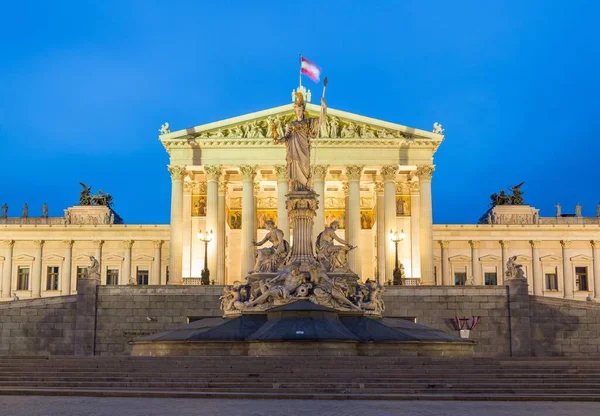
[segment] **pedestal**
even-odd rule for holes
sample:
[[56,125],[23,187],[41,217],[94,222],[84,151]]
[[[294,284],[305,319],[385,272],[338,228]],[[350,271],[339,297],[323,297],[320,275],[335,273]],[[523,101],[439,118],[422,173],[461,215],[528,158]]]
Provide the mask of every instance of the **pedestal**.
[[290,264],[297,262],[304,266],[315,264],[316,260],[313,251],[312,232],[314,219],[318,205],[318,195],[313,191],[293,191],[287,195],[286,207],[292,224],[293,234],[293,244],[291,250],[291,254],[286,264]]

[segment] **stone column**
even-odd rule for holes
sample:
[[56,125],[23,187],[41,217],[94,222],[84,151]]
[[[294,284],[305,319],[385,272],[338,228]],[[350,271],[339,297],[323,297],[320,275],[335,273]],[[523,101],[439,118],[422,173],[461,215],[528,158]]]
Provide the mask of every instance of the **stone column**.
[[410,191],[411,209],[410,223],[411,225],[411,277],[417,277],[421,276],[420,261],[420,255],[421,251],[420,246],[420,234],[419,230],[420,218],[420,212],[419,181],[412,181],[408,182]]
[[13,251],[15,240],[4,240],[5,252],[5,260],[4,265],[2,285],[1,287],[2,293],[0,297],[5,298],[11,298],[12,267],[12,263]]
[[433,261],[433,244],[432,221],[431,179],[435,166],[432,165],[428,166],[421,166],[417,167],[416,173],[419,178],[420,198],[420,215],[419,230],[420,234],[421,282],[422,285],[431,285],[435,284]]
[[227,182],[222,176],[219,181],[218,198],[218,202],[217,207],[218,211],[217,220],[217,239],[216,243],[217,255],[216,283],[223,286],[226,282],[225,270],[225,261],[226,253],[225,249],[226,227],[226,200]]
[[125,249],[124,255],[123,272],[123,277],[120,283],[122,285],[133,284],[133,285],[137,284],[137,276],[132,276],[131,264],[132,252],[132,247],[134,242],[131,240],[127,240],[122,242]]
[[389,232],[392,231],[397,232],[396,215],[396,201],[395,188],[396,174],[398,169],[396,165],[386,165],[381,167],[380,172],[383,178],[384,186],[384,212],[385,242],[386,250],[385,281],[393,281],[393,272],[395,265],[395,245],[389,238]]
[[351,270],[360,275],[362,275],[360,236],[361,227],[360,218],[360,179],[362,172],[363,166],[359,165],[350,165],[346,167],[346,173],[348,180],[348,204],[346,208],[346,229],[348,233],[348,237],[346,241],[357,248],[349,252],[349,265]]
[[479,253],[480,241],[470,240],[469,243],[471,247],[472,269],[473,284],[477,286],[485,285],[482,278],[481,269],[479,261]]
[[535,296],[543,296],[543,280],[544,282],[543,274],[539,257],[539,247],[540,241],[529,240],[531,246],[532,252],[532,274],[533,292]]
[[65,258],[61,278],[61,296],[67,296],[71,294],[72,258],[72,250],[74,242],[73,240],[67,240],[62,242],[65,244]]
[[288,193],[288,180],[287,176],[286,165],[275,165],[274,167],[276,172],[278,197],[277,198],[277,208],[278,222],[277,227],[283,231],[285,240],[290,242],[290,229],[289,216],[286,207],[286,196]]
[[242,177],[242,219],[240,273],[240,277],[243,282],[248,273],[253,269],[254,263],[254,249],[253,242],[255,238],[254,220],[256,215],[255,211],[254,184],[253,182],[256,175],[256,166],[246,165],[241,165],[240,170]]
[[312,174],[314,186],[314,190],[317,195],[318,205],[314,222],[312,237],[312,241],[316,242],[317,235],[325,229],[325,179],[328,169],[328,165],[316,165],[312,167]]
[[594,286],[594,298],[599,301],[600,297],[600,240],[592,240],[591,243],[593,254],[593,264]]
[[448,249],[449,245],[449,241],[438,241],[441,248],[441,263],[442,285],[449,286],[453,285],[451,274],[449,258]]
[[382,285],[385,284],[386,256],[385,258],[386,238],[385,226],[384,221],[385,221],[384,196],[384,186],[382,182],[375,182],[376,206],[376,222],[377,226],[376,231],[377,253],[377,282]]
[[210,280],[216,280],[217,274],[217,259],[218,229],[218,181],[221,174],[221,166],[205,166],[204,169],[207,176],[207,206],[206,227],[206,231],[212,230],[213,234],[213,241],[209,242],[207,247],[208,253],[208,268],[210,272]]
[[499,241],[499,242],[501,246],[502,268],[502,272],[500,278],[499,280],[498,278],[498,284],[504,284],[506,273],[506,264],[509,258],[508,251],[508,250],[510,246],[510,241],[502,240]]
[[169,165],[168,169],[171,175],[172,183],[171,210],[169,256],[169,284],[182,284],[182,264],[183,242],[183,181],[186,171],[185,166]]
[[160,285],[161,267],[161,249],[164,241],[159,240],[153,242],[154,248],[154,256],[152,266],[152,273],[150,277],[150,285]]
[[42,273],[42,263],[43,249],[44,241],[39,240],[34,242],[36,248],[35,252],[35,256],[33,264],[32,277],[31,285],[32,293],[32,298],[37,298],[41,297]]
[[560,242],[562,249],[563,280],[564,296],[566,298],[574,298],[574,280],[572,274],[570,258],[570,251],[571,241],[561,240]]
[[317,205],[317,199],[313,191],[294,191],[289,194],[286,202],[286,206],[291,219],[294,238],[293,244],[291,248],[290,263],[299,262],[304,269],[315,262],[313,250],[312,237],[313,222]]

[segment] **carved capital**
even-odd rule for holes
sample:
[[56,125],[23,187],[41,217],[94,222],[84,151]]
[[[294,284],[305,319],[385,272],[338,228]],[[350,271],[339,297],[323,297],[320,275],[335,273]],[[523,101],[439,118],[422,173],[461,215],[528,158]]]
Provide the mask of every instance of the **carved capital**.
[[34,246],[37,248],[41,248],[39,249],[43,248],[45,241],[41,240],[35,240],[34,242],[33,240]]
[[499,242],[502,248],[509,248],[510,246],[510,241],[504,240],[500,240]]
[[188,182],[184,182],[183,185],[184,192],[189,193],[193,193],[195,188],[198,183],[199,182],[194,181],[190,181]]
[[375,193],[380,195],[383,194],[384,190],[384,184],[381,182],[376,182],[375,185]]
[[153,245],[155,249],[160,249],[162,246],[164,242],[165,241],[159,240],[155,241],[153,241]]
[[313,179],[318,180],[324,180],[327,174],[328,170],[328,165],[314,165],[312,168]]
[[540,243],[540,241],[538,240],[530,240],[529,242],[532,248],[539,247]]
[[277,181],[282,182],[282,181],[286,181],[288,180],[287,175],[287,170],[286,165],[274,165],[274,168],[276,173]]
[[102,248],[102,247],[104,243],[104,241],[102,240],[94,240],[93,242],[95,246],[95,248]]
[[225,194],[227,191],[227,185],[228,183],[222,175],[219,180],[218,187],[218,192],[221,194]]
[[480,241],[476,240],[469,240],[468,242],[471,248],[474,249],[478,249],[480,246]]
[[592,248],[599,249],[600,249],[600,240],[591,240],[590,243],[592,247]]
[[398,172],[398,166],[396,165],[385,165],[381,167],[380,172],[385,182],[391,181],[395,181],[397,170]]
[[561,240],[560,242],[561,246],[563,249],[567,249],[571,247],[571,243],[573,242],[566,240]]
[[246,181],[253,181],[256,175],[256,171],[257,167],[256,165],[241,165],[240,168],[240,172],[243,180]]
[[208,165],[204,166],[204,168],[205,173],[206,171],[207,180],[210,181],[217,181],[219,178],[221,174],[221,166],[219,165]]
[[13,248],[15,243],[15,241],[13,240],[4,240],[3,243],[6,248]]
[[410,193],[419,193],[420,191],[420,183],[417,181],[410,181],[412,182],[408,182]]
[[65,247],[65,248],[72,249],[73,245],[74,245],[74,241],[72,240],[67,240],[63,241],[63,243]]
[[172,181],[182,181],[185,176],[186,172],[186,167],[182,165],[168,165],[167,167],[169,172],[171,176]]
[[449,246],[449,241],[441,240],[443,241],[438,241],[439,244],[442,249],[447,249]]
[[126,241],[122,241],[123,247],[127,249],[131,249],[134,243],[134,241],[132,240],[124,240]]
[[360,180],[360,179],[364,165],[349,165],[347,166],[346,167],[346,175],[348,179],[348,180],[355,181]]
[[415,173],[419,178],[420,181],[427,180],[431,180],[432,175],[435,169],[435,165],[421,165],[423,166],[418,166]]

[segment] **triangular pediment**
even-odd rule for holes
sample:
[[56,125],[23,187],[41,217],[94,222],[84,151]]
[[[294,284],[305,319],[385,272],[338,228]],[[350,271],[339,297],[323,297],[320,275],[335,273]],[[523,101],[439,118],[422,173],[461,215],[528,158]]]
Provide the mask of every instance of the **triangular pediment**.
[[578,262],[576,261],[583,262],[589,262],[593,261],[593,258],[585,255],[577,255],[572,257],[569,259],[573,262]]
[[134,257],[133,258],[134,261],[153,261],[154,257],[149,255],[143,254],[141,254]]
[[[280,135],[285,131],[285,126],[295,118],[292,104],[285,105],[222,120],[164,134],[159,137],[164,144],[174,141],[183,140],[211,141],[216,140],[272,140],[271,124],[275,126]],[[372,118],[332,108],[327,108],[327,126],[322,126],[318,139],[345,140],[396,140],[403,139],[408,141],[423,140],[436,147],[440,144],[444,135]],[[308,103],[306,109],[309,117],[318,117],[320,112],[320,106]]]
[[540,257],[540,261],[543,262],[559,262],[563,259],[561,257],[554,255],[545,255],[547,256]]
[[454,255],[456,256],[449,257],[449,261],[452,262],[466,262],[471,260],[471,258],[467,256],[463,255]]
[[42,260],[47,261],[64,261],[64,257],[59,255],[53,254],[49,254],[42,257]]
[[101,259],[104,261],[123,261],[124,259],[124,257],[114,254],[108,254]]
[[18,254],[20,255],[13,256],[13,260],[20,261],[34,261],[35,257],[30,255],[24,254]]
[[493,255],[489,254],[491,255],[486,255],[479,258],[480,262],[496,262],[501,261],[501,257],[500,257]]
[[84,255],[82,254],[75,257],[74,260],[81,261],[90,261],[90,256],[88,255]]

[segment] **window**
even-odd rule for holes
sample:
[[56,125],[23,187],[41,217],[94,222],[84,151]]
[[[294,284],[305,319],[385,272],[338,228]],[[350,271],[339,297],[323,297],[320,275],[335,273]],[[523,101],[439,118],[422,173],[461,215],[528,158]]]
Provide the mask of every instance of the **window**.
[[78,266],[77,269],[76,273],[77,275],[77,279],[84,278],[88,277],[87,276],[87,267],[82,267]]
[[51,290],[58,290],[59,280],[59,267],[57,266],[48,266],[47,269],[47,281],[46,290],[50,291]]
[[576,281],[576,286],[577,290],[583,291],[587,291],[588,289],[587,274],[587,267],[575,267]]
[[106,272],[107,279],[106,284],[109,285],[118,285],[118,276],[119,272],[118,269],[111,269],[107,268],[107,274]]
[[456,272],[455,275],[455,285],[460,286],[464,286],[466,283],[466,273],[464,272]]
[[137,272],[137,284],[140,285],[148,285],[148,283],[149,275],[148,270],[142,270],[138,269]]
[[556,273],[547,273],[545,274],[546,286],[546,290],[553,291],[557,291],[558,289],[558,282]]
[[[166,284],[170,283],[169,282],[169,266],[166,266]],[[227,277],[227,274],[226,275]]]
[[17,290],[28,290],[29,288],[29,275],[30,271],[29,267],[18,267],[17,280]]
[[485,285],[497,285],[497,273],[495,272],[486,272],[484,277],[485,281]]

